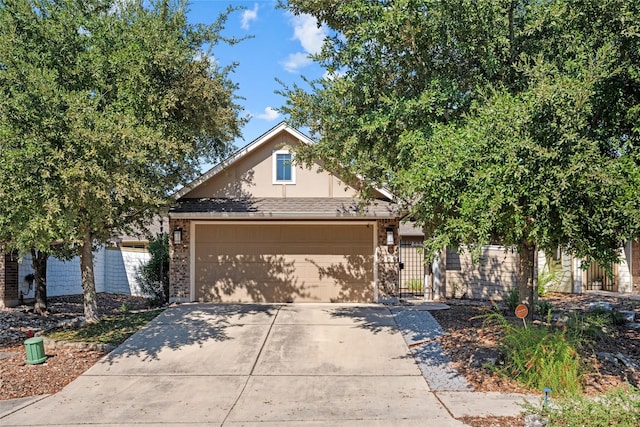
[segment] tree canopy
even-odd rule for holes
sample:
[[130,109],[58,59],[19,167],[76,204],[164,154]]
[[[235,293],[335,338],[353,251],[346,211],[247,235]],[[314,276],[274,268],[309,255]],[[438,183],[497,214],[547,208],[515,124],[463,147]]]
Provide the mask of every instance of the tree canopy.
[[295,125],[308,127],[319,142],[298,156],[302,159],[321,158],[327,167],[364,178],[369,185],[387,187],[425,231],[428,258],[445,245],[455,246],[500,243],[517,247],[521,255],[521,298],[531,304],[530,268],[534,247],[550,251],[560,247],[572,254],[605,263],[618,260],[620,244],[640,233],[640,3],[621,0],[469,1],[465,0],[335,1],[290,0],[288,7],[294,13],[309,13],[334,31],[315,60],[327,69],[327,76],[312,83],[311,91],[296,86],[283,89],[289,100],[283,108]]
[[[215,161],[227,153],[242,124],[234,94],[236,86],[229,78],[234,66],[221,67],[212,60],[213,48],[221,42],[236,43],[220,35],[227,15],[223,14],[212,25],[194,25],[187,22],[185,1],[41,0],[0,0],[0,239],[23,254],[33,248],[49,251],[53,242],[61,242],[80,253],[86,299],[93,283],[91,248],[108,240],[113,234],[146,225],[168,200],[175,188],[196,176],[202,163]],[[95,310],[85,304],[85,311]]]

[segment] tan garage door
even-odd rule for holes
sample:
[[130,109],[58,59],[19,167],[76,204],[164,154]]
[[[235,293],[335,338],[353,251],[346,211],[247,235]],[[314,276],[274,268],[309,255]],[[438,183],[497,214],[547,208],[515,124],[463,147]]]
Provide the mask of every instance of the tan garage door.
[[321,225],[294,224],[256,224],[196,224],[195,232],[195,298],[200,301],[239,302],[373,302],[373,226],[365,224]]

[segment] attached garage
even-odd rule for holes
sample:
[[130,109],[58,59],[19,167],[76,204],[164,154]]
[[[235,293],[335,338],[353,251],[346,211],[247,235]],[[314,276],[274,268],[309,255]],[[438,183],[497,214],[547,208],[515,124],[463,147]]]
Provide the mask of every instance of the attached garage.
[[285,123],[281,123],[232,155],[175,194],[175,203],[169,208],[170,256],[170,302],[264,302],[271,303],[300,302],[378,302],[395,295],[398,282],[397,238],[399,221],[397,209],[390,194],[383,190],[373,190],[370,199],[362,200],[357,189],[362,184],[354,181],[351,186],[319,164],[304,166],[296,162],[296,150],[302,145],[311,145],[313,141]]
[[374,300],[374,222],[262,222],[197,222],[193,224],[194,256],[193,287],[194,299],[200,301],[229,302],[370,302]]

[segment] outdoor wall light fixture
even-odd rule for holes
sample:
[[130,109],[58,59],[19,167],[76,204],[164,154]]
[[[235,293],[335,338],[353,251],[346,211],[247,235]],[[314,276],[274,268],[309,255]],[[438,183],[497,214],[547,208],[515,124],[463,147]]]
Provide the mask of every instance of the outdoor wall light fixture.
[[389,246],[394,245],[394,227],[387,227],[386,230],[386,244]]
[[174,244],[181,244],[182,242],[182,229],[180,228],[175,228],[173,234],[173,238]]

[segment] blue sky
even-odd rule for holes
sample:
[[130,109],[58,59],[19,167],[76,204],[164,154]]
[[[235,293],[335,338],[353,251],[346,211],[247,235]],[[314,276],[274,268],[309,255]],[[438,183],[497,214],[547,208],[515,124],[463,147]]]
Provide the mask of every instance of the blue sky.
[[244,114],[252,117],[242,130],[243,139],[235,141],[236,146],[240,147],[252,141],[285,118],[274,110],[285,104],[285,98],[273,93],[281,87],[276,81],[276,77],[289,85],[296,82],[304,85],[301,75],[311,79],[319,78],[324,72],[322,68],[308,59],[308,55],[319,51],[327,30],[317,28],[315,19],[309,16],[294,16],[285,10],[276,8],[277,1],[192,0],[190,5],[189,20],[193,23],[209,23],[216,19],[229,5],[243,7],[247,9],[233,12],[229,17],[223,35],[230,37],[253,36],[233,46],[222,44],[214,48],[213,54],[217,63],[224,66],[237,61],[238,67],[229,77],[240,86],[236,94],[244,98],[238,102],[244,107]]

